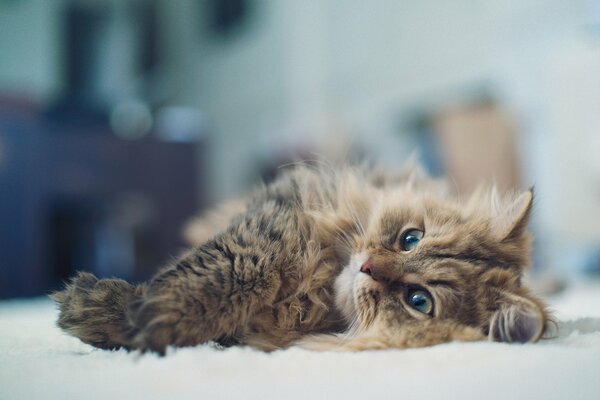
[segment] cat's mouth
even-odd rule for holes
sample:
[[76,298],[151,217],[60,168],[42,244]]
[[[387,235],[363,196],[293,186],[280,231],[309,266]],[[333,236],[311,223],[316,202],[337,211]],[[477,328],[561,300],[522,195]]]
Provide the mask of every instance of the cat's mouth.
[[336,279],[334,286],[335,292],[335,305],[348,321],[354,320],[358,312],[358,302],[357,295],[368,285],[375,282],[365,271],[361,271],[369,259],[367,252],[361,252],[352,255],[347,265]]

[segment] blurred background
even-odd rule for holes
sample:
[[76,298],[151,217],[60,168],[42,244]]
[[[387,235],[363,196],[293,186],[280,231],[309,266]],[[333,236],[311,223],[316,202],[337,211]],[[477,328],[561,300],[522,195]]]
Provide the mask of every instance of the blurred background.
[[416,149],[430,173],[451,175],[461,193],[469,190],[481,180],[495,181],[503,189],[535,186],[537,196],[532,226],[536,235],[534,272],[564,281],[598,274],[600,247],[600,1],[596,0],[306,0],[0,0],[0,297],[43,295],[79,269],[135,280],[145,279],[184,249],[183,227],[195,213],[245,192],[257,182],[271,180],[281,166],[297,158],[367,159],[395,169]]

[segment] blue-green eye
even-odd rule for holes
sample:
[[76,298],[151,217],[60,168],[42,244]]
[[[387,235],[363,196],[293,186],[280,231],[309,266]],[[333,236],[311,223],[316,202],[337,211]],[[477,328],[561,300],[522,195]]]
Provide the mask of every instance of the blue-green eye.
[[418,311],[426,314],[431,315],[433,311],[433,301],[430,294],[426,291],[422,289],[410,289],[407,293],[407,301],[409,305]]
[[400,244],[403,251],[409,251],[415,248],[423,237],[424,234],[423,231],[415,229],[410,229],[403,233],[401,237],[401,242]]

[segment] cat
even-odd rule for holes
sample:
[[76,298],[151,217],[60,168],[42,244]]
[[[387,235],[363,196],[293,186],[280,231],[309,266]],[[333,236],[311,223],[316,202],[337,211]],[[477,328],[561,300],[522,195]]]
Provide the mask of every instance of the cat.
[[393,175],[374,168],[345,166],[337,167],[299,165],[258,190],[245,201],[236,200],[196,223],[200,243],[169,266],[162,268],[150,282],[136,286],[119,279],[99,279],[89,273],[79,272],[63,290],[50,295],[59,306],[58,326],[84,342],[103,349],[127,348],[164,354],[167,346],[192,346],[212,341],[226,346],[238,344],[269,351],[295,345],[314,350],[355,351],[376,349],[421,347],[452,341],[474,341],[535,342],[543,335],[551,318],[543,302],[522,285],[523,272],[530,262],[531,234],[526,230],[533,202],[533,190],[505,195],[481,188],[465,199],[453,193],[445,181],[429,177],[414,162]]

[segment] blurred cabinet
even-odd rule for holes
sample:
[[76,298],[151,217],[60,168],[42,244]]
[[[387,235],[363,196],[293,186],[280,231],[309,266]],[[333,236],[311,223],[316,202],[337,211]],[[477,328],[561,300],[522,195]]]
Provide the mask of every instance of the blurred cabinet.
[[182,226],[204,201],[197,196],[203,186],[197,159],[203,148],[200,143],[166,143],[150,137],[134,141],[116,139],[106,128],[95,126],[67,126],[17,114],[3,115],[0,111],[0,297],[40,295],[54,288],[77,270],[88,270],[103,276],[118,276],[134,280],[147,279],[159,267],[178,254],[184,246],[181,235]]

